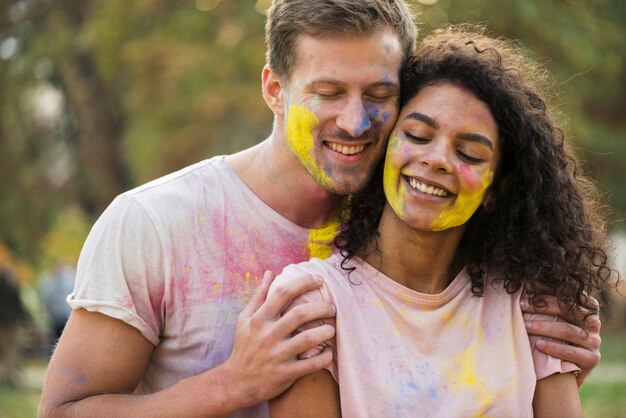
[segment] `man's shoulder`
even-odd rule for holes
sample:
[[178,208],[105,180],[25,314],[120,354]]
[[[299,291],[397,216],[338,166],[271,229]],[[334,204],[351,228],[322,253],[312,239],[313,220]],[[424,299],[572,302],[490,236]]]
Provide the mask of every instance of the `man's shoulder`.
[[122,194],[124,198],[134,201],[150,212],[164,210],[168,213],[172,210],[184,212],[190,210],[208,210],[207,205],[220,202],[216,207],[221,207],[225,197],[236,195],[243,192],[244,187],[233,170],[224,162],[224,156],[217,156],[194,164],[141,185]]
[[152,196],[158,196],[170,193],[178,193],[203,187],[210,184],[230,179],[231,175],[230,171],[224,160],[224,156],[217,156],[196,163],[148,182],[126,192],[123,194],[140,198],[148,198]]
[[[226,193],[231,193],[236,187],[236,174],[230,170],[224,161],[224,157],[220,156],[201,161],[177,171],[151,181],[121,194],[111,203],[101,218],[118,223],[123,219],[136,223],[148,219],[156,225],[173,225],[197,212],[204,213],[208,216],[213,209],[209,206],[213,203],[223,201]],[[222,204],[214,204],[215,208],[220,208]]]

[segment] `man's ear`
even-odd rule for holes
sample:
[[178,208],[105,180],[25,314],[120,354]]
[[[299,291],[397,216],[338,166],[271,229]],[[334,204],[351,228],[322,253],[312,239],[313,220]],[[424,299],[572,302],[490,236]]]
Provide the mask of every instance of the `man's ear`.
[[284,115],[284,98],[282,81],[276,73],[267,65],[265,65],[262,72],[262,91],[265,102],[275,115]]

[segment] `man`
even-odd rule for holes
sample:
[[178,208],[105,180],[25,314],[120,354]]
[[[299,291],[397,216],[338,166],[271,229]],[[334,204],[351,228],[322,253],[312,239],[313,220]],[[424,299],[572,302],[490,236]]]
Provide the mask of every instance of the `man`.
[[[41,416],[268,416],[266,400],[280,394],[298,377],[320,370],[331,362],[331,353],[325,352],[306,360],[296,360],[296,355],[335,335],[331,326],[318,327],[291,339],[290,333],[303,323],[335,314],[331,305],[309,304],[281,318],[280,314],[294,297],[320,285],[320,278],[305,277],[291,288],[279,288],[275,295],[265,299],[273,275],[264,270],[280,271],[285,265],[318,256],[327,257],[332,251],[331,243],[337,227],[336,214],[345,196],[364,186],[381,157],[398,112],[399,71],[406,56],[413,51],[416,30],[408,8],[402,0],[275,0],[267,16],[268,63],[262,71],[263,96],[275,115],[274,129],[266,141],[229,157],[217,157],[189,167],[124,194],[116,199],[94,226],[80,257],[76,288],[69,301],[74,310],[49,367],[42,398]],[[580,364],[596,353],[600,344],[585,343],[594,350],[571,346],[571,357]],[[579,328],[572,325],[543,333],[558,337]]]

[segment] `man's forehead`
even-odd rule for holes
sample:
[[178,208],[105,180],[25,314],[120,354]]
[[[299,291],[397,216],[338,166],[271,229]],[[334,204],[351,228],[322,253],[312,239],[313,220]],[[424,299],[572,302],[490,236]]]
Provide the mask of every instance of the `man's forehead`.
[[[355,71],[360,70],[356,62],[363,60],[372,62],[373,57],[376,57],[376,63],[381,67],[393,68],[388,77],[387,82],[397,83],[403,58],[403,54],[398,34],[388,29],[371,34],[328,34],[324,36],[304,34],[299,35],[294,44],[292,73],[297,70],[306,70],[315,71],[314,66],[329,67],[334,64],[339,65],[340,61],[345,61],[346,66]],[[367,47],[363,49],[362,42],[370,43]]]

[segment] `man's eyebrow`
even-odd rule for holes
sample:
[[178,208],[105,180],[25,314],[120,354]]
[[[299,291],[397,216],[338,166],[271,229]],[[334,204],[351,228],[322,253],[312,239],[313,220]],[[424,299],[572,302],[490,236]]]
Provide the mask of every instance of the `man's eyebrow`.
[[335,79],[329,78],[325,78],[321,79],[316,79],[307,84],[310,86],[316,86],[326,84],[339,85],[344,84],[340,81]]
[[439,125],[435,120],[428,116],[422,113],[418,112],[413,112],[411,113],[404,118],[407,119],[412,119],[420,121],[428,125],[434,129],[438,129]]
[[[340,80],[331,78],[324,78],[320,79],[316,79],[311,81],[308,85],[310,87],[317,87],[321,85],[329,85],[342,86],[346,83]],[[380,87],[398,89],[400,85],[396,82],[390,81],[379,81],[367,86],[370,88],[376,88]]]
[[458,135],[458,138],[469,141],[481,143],[481,144],[485,145],[492,150],[494,149],[493,142],[486,137],[482,135],[474,133],[463,133]]

